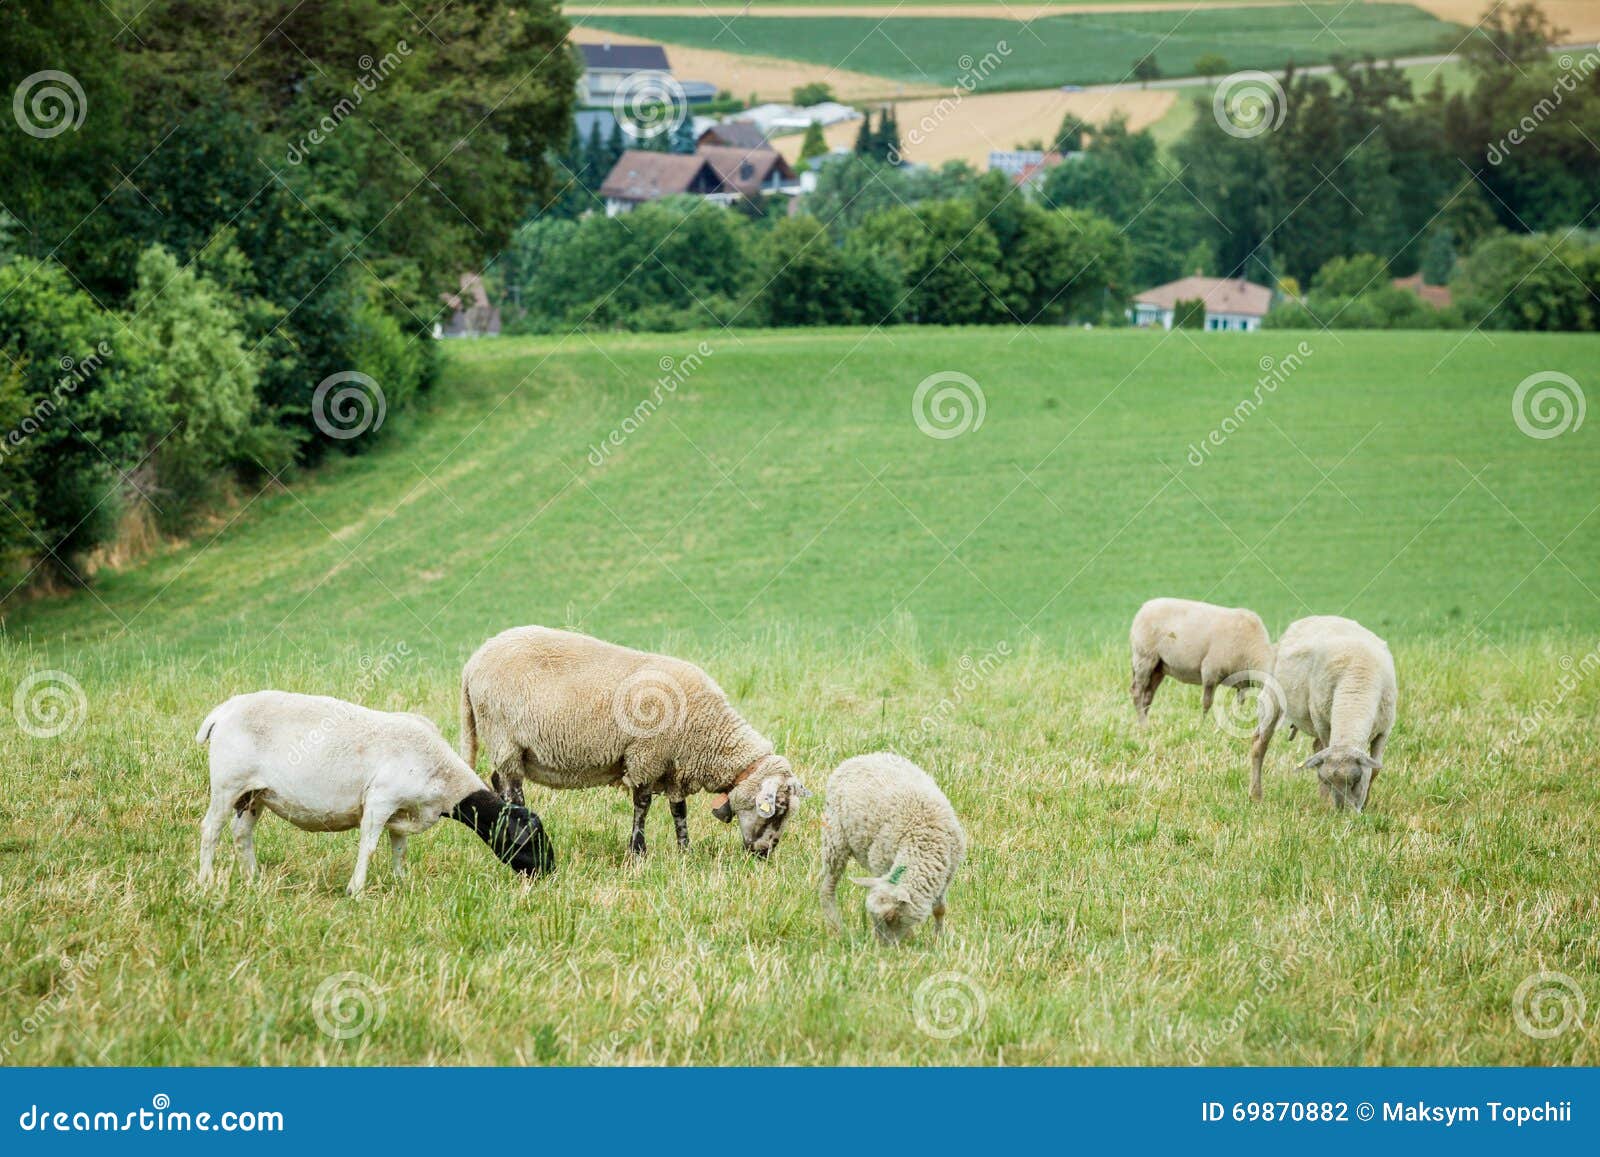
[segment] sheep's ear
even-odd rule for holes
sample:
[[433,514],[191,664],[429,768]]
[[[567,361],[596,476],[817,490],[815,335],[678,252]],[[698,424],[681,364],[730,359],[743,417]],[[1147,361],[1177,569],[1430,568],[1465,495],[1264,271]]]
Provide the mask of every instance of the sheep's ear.
[[814,793],[809,789],[796,777],[791,777],[789,782],[792,799],[804,799],[812,797]]
[[1382,765],[1382,761],[1371,756],[1365,753],[1360,753],[1357,757],[1359,763],[1364,767],[1374,771],[1381,770]]
[[1321,765],[1326,759],[1329,753],[1329,749],[1324,749],[1321,751],[1317,752],[1307,759],[1304,763],[1300,765],[1300,769],[1312,769]]
[[850,877],[850,882],[861,887],[871,888],[880,883],[882,877]]
[[766,780],[762,785],[757,794],[755,808],[757,815],[764,819],[769,819],[775,815],[777,808],[777,792],[779,784],[778,777],[774,776]]

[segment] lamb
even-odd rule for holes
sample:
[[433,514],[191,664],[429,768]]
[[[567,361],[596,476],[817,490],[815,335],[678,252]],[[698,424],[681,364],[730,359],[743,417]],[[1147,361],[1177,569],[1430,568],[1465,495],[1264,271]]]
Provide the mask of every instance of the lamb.
[[763,860],[777,847],[785,822],[800,799],[810,795],[785,758],[731,706],[724,692],[702,669],[683,660],[626,648],[581,634],[536,626],[509,629],[485,642],[465,663],[461,685],[462,756],[475,767],[480,742],[487,749],[493,788],[520,805],[524,777],[556,790],[620,785],[633,795],[633,825],[628,847],[633,856],[646,854],[645,820],[655,794],[667,795],[680,849],[688,846],[686,798],[701,791],[715,794],[714,816],[726,823],[737,817],[744,847]]
[[852,857],[875,875],[851,878],[853,883],[869,888],[864,903],[877,936],[888,943],[900,942],[931,914],[940,933],[946,911],[946,893],[966,850],[966,836],[947,798],[926,771],[899,755],[883,752],[849,758],[836,769],[827,784],[822,853],[821,902],[825,921],[834,933],[842,931],[835,895],[838,882]]
[[1131,692],[1141,725],[1148,725],[1148,713],[1156,690],[1165,676],[1203,687],[1202,714],[1210,713],[1215,689],[1219,684],[1235,687],[1240,700],[1247,685],[1261,683],[1273,665],[1273,648],[1262,620],[1252,611],[1184,599],[1158,598],[1145,602],[1134,618],[1130,632],[1132,659]]
[[1334,616],[1315,616],[1296,621],[1284,633],[1277,648],[1271,691],[1258,697],[1258,723],[1252,747],[1251,798],[1262,798],[1262,763],[1279,718],[1286,715],[1292,726],[1314,737],[1316,752],[1300,767],[1317,770],[1323,797],[1340,809],[1363,810],[1376,774],[1382,767],[1382,756],[1396,716],[1397,682],[1392,658],[1385,641],[1353,620]]
[[210,746],[211,800],[202,824],[199,883],[211,884],[216,843],[231,811],[235,844],[249,878],[257,873],[252,831],[264,808],[308,831],[361,830],[356,867],[346,890],[353,897],[364,889],[369,860],[383,831],[388,830],[396,876],[403,876],[407,836],[422,832],[446,815],[471,827],[502,861],[527,877],[553,870],[554,850],[538,816],[503,802],[460,759],[431,720],[416,714],[381,712],[333,698],[269,690],[232,697],[207,715],[195,739]]

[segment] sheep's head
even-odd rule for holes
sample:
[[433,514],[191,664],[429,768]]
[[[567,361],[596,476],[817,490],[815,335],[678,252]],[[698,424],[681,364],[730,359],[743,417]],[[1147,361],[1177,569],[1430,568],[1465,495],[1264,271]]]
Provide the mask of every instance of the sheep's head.
[[447,814],[470,827],[485,841],[500,860],[523,875],[535,876],[553,871],[555,863],[553,845],[537,814],[522,806],[507,803],[486,788],[468,795]]
[[868,888],[865,900],[865,908],[871,920],[874,931],[881,940],[890,943],[897,943],[909,934],[921,920],[913,908],[909,890],[898,879],[904,867],[897,867],[885,877],[852,877],[852,883]]
[[757,769],[758,773],[736,784],[730,792],[718,798],[712,814],[726,823],[737,819],[745,849],[763,860],[775,849],[789,815],[799,802],[812,794],[794,774],[789,761],[782,756],[770,755],[763,760]]
[[1323,797],[1331,802],[1336,809],[1348,809],[1360,812],[1365,805],[1373,779],[1381,768],[1381,762],[1364,751],[1352,747],[1342,746],[1327,748],[1314,754],[1300,766],[1316,770]]

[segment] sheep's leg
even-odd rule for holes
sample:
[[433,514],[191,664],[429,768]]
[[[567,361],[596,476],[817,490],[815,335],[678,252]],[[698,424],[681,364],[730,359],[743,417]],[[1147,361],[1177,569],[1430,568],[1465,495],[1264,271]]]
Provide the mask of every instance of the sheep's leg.
[[356,868],[346,888],[347,895],[358,896],[365,886],[369,862],[385,829],[389,816],[368,805],[362,816],[360,826],[360,843]]
[[247,879],[254,879],[257,874],[257,863],[253,842],[253,831],[261,812],[253,794],[238,801],[232,827],[235,846]]
[[944,918],[946,913],[945,897],[941,896],[935,900],[932,909],[932,914],[935,922],[934,933],[936,937],[942,935]]
[[646,786],[633,788],[633,826],[629,842],[629,852],[635,856],[643,857],[647,851],[645,832],[645,821],[649,811],[653,797],[650,787]]
[[207,886],[212,882],[215,853],[217,842],[227,822],[233,803],[227,793],[214,791],[207,811],[202,821],[199,874],[198,881],[201,886]]
[[406,874],[405,859],[407,844],[407,836],[393,829],[389,829],[388,833],[392,858],[393,874],[398,879],[403,879]]
[[849,863],[849,853],[842,837],[835,834],[835,826],[830,817],[824,817],[822,855],[823,865],[820,892],[820,901],[825,923],[829,930],[836,934],[842,933],[843,927],[840,919],[836,897],[837,885]]
[[686,801],[680,800],[671,800],[668,805],[673,820],[677,842],[680,849],[687,850],[690,844],[688,830]]
[[1252,766],[1251,771],[1250,798],[1259,801],[1262,797],[1262,771],[1264,759],[1279,719],[1279,712],[1275,696],[1269,693],[1264,693],[1258,697],[1258,725],[1252,742],[1251,755]]

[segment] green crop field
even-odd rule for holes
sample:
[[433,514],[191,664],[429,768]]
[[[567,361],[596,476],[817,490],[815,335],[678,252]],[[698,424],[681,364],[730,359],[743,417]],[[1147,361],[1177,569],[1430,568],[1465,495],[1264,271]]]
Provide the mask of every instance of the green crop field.
[[[1558,1015],[1599,999],[1600,869],[1600,430],[1516,390],[1533,373],[1566,373],[1591,390],[1600,342],[1585,336],[1504,334],[1204,334],[999,328],[573,337],[456,343],[426,411],[393,417],[374,451],[274,485],[158,557],[10,613],[0,654],[0,906],[6,1064],[467,1063],[1600,1063],[1595,1034]],[[944,784],[971,837],[944,934],[890,951],[873,940],[852,889],[844,938],[826,935],[815,898],[821,797],[806,804],[771,863],[754,862],[694,798],[689,853],[673,848],[667,816],[651,814],[651,854],[636,864],[624,852],[630,809],[620,792],[531,793],[560,856],[555,876],[523,885],[449,820],[411,842],[412,874],[397,882],[380,855],[363,898],[344,897],[356,835],[303,833],[268,815],[256,836],[263,878],[243,882],[224,840],[222,885],[202,893],[193,881],[207,777],[196,726],[226,695],[270,685],[430,713],[453,739],[460,663],[490,633],[531,621],[566,626],[699,661],[817,789],[847,755],[891,747],[922,763]],[[1246,799],[1249,703],[1200,719],[1197,688],[1166,684],[1142,733],[1128,701],[1125,628],[1139,602],[1162,593],[1256,607],[1275,634],[1304,613],[1349,613],[1391,640],[1400,677],[1399,723],[1365,814],[1331,813],[1298,763],[1308,748],[1279,732],[1262,803]]]
[[1053,15],[1026,22],[1009,19],[934,17],[744,16],[716,19],[702,15],[588,16],[585,25],[677,44],[790,59],[884,76],[921,85],[951,86],[960,82],[970,91],[1000,91],[1130,80],[1134,61],[1152,50],[1166,76],[1192,75],[1197,58],[1219,53],[1233,69],[1278,69],[1290,61],[1304,65],[1371,54],[1382,58],[1452,51],[1464,30],[1411,6],[1384,4],[1309,4],[1283,7],[1109,12]]

